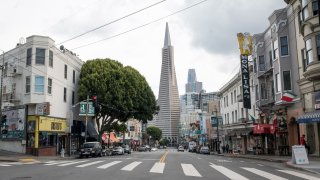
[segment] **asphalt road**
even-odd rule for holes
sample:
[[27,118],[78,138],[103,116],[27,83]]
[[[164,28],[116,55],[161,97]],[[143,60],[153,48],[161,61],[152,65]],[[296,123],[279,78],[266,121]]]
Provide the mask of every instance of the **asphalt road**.
[[255,180],[265,179],[280,180],[288,179],[293,180],[303,179],[320,180],[320,176],[313,174],[288,168],[280,163],[276,163],[261,161],[225,157],[210,155],[202,155],[185,152],[176,152],[176,150],[171,149],[166,151],[162,150],[155,152],[135,152],[129,155],[124,155],[96,158],[89,158],[53,161],[33,162],[0,163],[0,180],[92,180],[164,180],[183,180],[208,179],[226,180],[224,179],[244,180],[248,179]]

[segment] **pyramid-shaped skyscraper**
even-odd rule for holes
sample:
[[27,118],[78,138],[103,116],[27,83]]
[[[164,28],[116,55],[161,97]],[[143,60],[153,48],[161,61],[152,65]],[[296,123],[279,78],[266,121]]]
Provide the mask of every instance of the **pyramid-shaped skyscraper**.
[[171,43],[170,35],[169,30],[168,23],[166,23],[164,46],[162,49],[162,62],[160,82],[158,101],[158,103],[160,110],[158,115],[153,123],[162,130],[162,136],[168,138],[171,142],[172,145],[177,143],[178,139],[178,128],[180,117],[180,108],[178,87],[174,63],[174,49]]

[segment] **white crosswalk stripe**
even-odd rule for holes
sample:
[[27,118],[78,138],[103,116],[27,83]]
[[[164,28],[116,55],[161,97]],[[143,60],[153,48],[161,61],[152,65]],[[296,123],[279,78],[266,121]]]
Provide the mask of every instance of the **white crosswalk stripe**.
[[84,164],[76,166],[77,167],[85,167],[96,164],[103,162],[105,161],[95,161],[93,162]]
[[232,180],[249,180],[249,179],[229,169],[225,167],[212,164],[210,166],[218,171]]
[[45,163],[44,165],[51,166],[51,165],[55,165],[64,163],[73,162],[71,161],[54,161],[56,162],[53,161],[49,163]]
[[183,171],[186,176],[189,176],[202,177],[201,175],[195,168],[192,164],[181,164]]
[[165,163],[157,162],[156,162],[150,170],[151,173],[163,173],[165,165]]
[[288,180],[285,178],[283,178],[279,176],[263,171],[255,168],[251,168],[243,167],[241,168],[244,169],[250,172],[263,177],[271,180]]
[[60,166],[67,166],[80,163],[89,161],[87,160],[83,160],[85,161],[76,161],[63,164],[57,165]]
[[131,171],[140,164],[143,162],[139,161],[136,161],[134,162],[133,162],[122,168],[121,170],[127,171]]
[[300,173],[294,171],[286,170],[278,170],[278,171],[292,175],[298,177],[303,178],[309,180],[319,180],[320,178],[319,178],[312,176]]
[[122,162],[123,161],[114,161],[109,163],[108,163],[98,167],[96,168],[102,169],[106,169],[112,166]]
[[0,166],[5,167],[11,166],[13,165],[5,164],[0,164]]

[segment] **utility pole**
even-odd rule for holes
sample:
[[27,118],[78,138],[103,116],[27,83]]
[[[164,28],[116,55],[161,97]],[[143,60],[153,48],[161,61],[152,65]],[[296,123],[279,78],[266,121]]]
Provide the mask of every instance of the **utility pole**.
[[[1,78],[0,93],[0,117],[2,120],[2,96],[3,82],[3,72],[5,67],[4,66],[4,56],[5,52],[1,50],[3,54],[2,55],[2,65],[0,66],[1,70]],[[2,130],[0,133],[2,136]],[[0,137],[2,137],[1,135]]]
[[85,129],[85,142],[87,142],[87,128],[88,114],[88,105],[89,95],[87,95],[86,104],[86,109],[85,124],[86,124]]

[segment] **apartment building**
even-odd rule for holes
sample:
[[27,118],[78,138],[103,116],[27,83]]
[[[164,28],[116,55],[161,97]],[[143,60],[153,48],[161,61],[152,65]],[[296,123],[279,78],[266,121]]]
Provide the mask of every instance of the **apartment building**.
[[302,110],[296,114],[298,115],[297,121],[299,124],[299,138],[304,133],[306,137],[307,143],[310,147],[309,154],[320,156],[320,47],[320,43],[319,8],[317,0],[284,0],[288,5],[292,9],[289,16],[293,19],[290,22],[296,32],[296,36],[295,36],[297,43],[295,49],[297,53],[298,71],[299,79],[297,81],[300,89],[301,105]]
[[55,45],[55,41],[49,37],[34,35],[29,37],[25,40],[21,39],[16,47],[4,53],[3,59],[0,63],[3,67],[2,95],[2,115],[6,117],[7,125],[2,127],[0,145],[1,149],[23,153],[27,153],[37,155],[55,155],[62,147],[66,148],[70,142],[67,135],[70,131],[70,126],[72,109],[72,105],[78,102],[77,95],[77,83],[79,79],[80,70],[83,63],[76,54],[68,50],[62,46],[58,48]]

